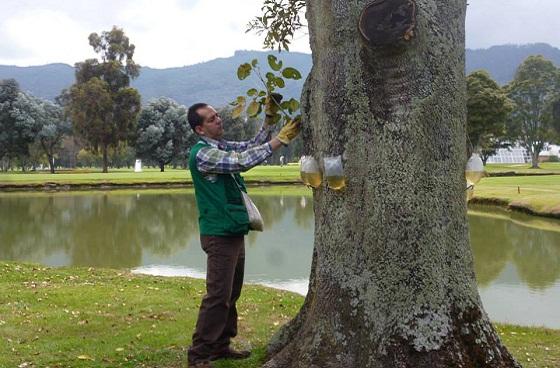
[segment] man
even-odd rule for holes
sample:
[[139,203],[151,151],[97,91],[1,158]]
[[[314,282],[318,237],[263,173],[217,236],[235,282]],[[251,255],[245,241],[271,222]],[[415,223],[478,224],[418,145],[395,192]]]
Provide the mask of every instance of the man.
[[290,121],[282,128],[277,136],[270,139],[272,129],[281,96],[268,97],[265,108],[266,116],[264,125],[260,131],[252,140],[244,142],[223,141],[223,128],[222,121],[214,108],[204,103],[198,103],[191,106],[188,111],[188,121],[195,133],[200,137],[200,141],[190,150],[189,164],[198,208],[201,245],[207,256],[206,294],[201,303],[197,324],[188,353],[188,363],[191,368],[212,368],[210,361],[227,358],[232,359],[243,359],[250,355],[250,351],[235,351],[230,346],[230,341],[237,333],[237,317],[236,302],[240,296],[244,273],[244,236],[249,232],[249,223],[247,213],[242,201],[240,189],[245,191],[244,183],[239,173],[250,169],[269,158],[273,151],[287,144],[299,134],[300,121]]

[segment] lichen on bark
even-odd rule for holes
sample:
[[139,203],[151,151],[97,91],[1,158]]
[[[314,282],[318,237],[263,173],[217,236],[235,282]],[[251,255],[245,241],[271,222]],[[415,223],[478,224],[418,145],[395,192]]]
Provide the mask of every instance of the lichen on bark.
[[501,343],[481,305],[475,279],[469,242],[464,191],[465,142],[464,29],[466,0],[416,0],[416,37],[406,44],[373,47],[362,40],[357,27],[360,14],[369,1],[309,0],[306,7],[314,65],[302,93],[302,111],[306,152],[319,160],[325,156],[342,155],[348,188],[341,192],[322,187],[314,191],[315,241],[309,292],[299,315],[279,331],[269,346],[267,368],[352,367],[368,368],[387,367],[518,367]]

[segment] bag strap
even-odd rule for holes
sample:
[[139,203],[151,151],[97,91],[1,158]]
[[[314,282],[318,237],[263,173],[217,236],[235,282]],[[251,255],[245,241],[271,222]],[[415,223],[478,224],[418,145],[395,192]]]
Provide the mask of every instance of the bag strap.
[[242,188],[240,184],[238,182],[234,174],[232,173],[230,173],[231,176],[236,184],[238,188],[241,192],[245,193]]

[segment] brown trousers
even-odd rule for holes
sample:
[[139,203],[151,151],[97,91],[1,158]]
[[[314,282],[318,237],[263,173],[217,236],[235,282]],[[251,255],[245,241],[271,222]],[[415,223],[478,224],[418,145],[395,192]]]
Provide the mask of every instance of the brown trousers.
[[244,236],[225,237],[219,236],[201,236],[201,246],[207,255],[206,294],[202,299],[195,331],[192,340],[192,344],[188,351],[188,363],[195,363],[207,360],[212,355],[228,349],[231,339],[237,335],[237,315],[236,302],[240,295],[243,283],[245,255]]

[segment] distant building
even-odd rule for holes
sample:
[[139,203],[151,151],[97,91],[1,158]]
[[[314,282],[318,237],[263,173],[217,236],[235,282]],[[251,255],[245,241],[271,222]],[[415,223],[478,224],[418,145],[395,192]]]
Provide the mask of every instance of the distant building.
[[[528,163],[532,161],[530,155],[525,148],[518,146],[514,146],[516,147],[499,149],[496,154],[488,158],[487,163],[501,164],[504,163]],[[548,144],[545,149],[539,155],[539,161],[549,161],[551,156],[560,157],[560,146]]]
[[526,149],[518,146],[515,147],[499,149],[496,154],[488,158],[487,163],[492,164],[515,163],[526,163],[531,161],[530,156]]
[[543,151],[539,154],[539,161],[542,162],[550,161],[552,157],[555,157],[556,159],[560,157],[560,146],[556,145],[549,145],[545,148],[547,149]]

